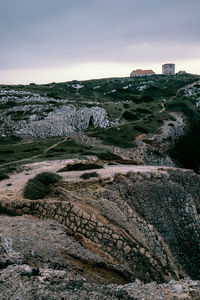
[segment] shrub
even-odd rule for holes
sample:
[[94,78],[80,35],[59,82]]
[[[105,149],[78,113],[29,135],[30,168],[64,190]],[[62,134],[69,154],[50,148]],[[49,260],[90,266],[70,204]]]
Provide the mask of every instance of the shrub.
[[141,126],[135,125],[135,130],[137,130],[139,132],[147,134],[148,132],[147,128],[145,128]]
[[7,174],[1,173],[0,174],[0,181],[4,180],[5,179],[9,179],[9,176]]
[[108,161],[117,160],[121,160],[121,157],[120,156],[109,151],[108,151],[101,153],[97,154],[99,158],[99,159]]
[[24,197],[32,200],[41,199],[45,197],[50,192],[49,188],[37,180],[35,179],[30,179],[26,185],[24,189]]
[[137,110],[136,111],[140,113],[149,114],[153,112],[147,109],[141,108],[137,108]]
[[65,167],[59,170],[58,172],[76,171],[80,171],[94,169],[99,169],[103,168],[103,166],[98,164],[92,163],[94,164],[89,163],[91,164],[81,163],[76,163],[74,164],[69,164]]
[[35,176],[35,180],[37,180],[44,184],[45,185],[53,184],[61,180],[63,178],[60,175],[49,172],[43,172]]
[[15,152],[12,150],[7,149],[5,150],[0,150],[0,154],[2,155],[3,154],[7,155],[5,154],[12,154]]
[[6,137],[2,137],[1,135],[0,140],[0,144],[6,144],[4,145],[8,144],[11,144],[16,143],[21,141],[21,138],[11,135],[12,136]]
[[125,104],[127,103],[123,104],[124,109],[125,108],[129,108],[129,104]]
[[48,186],[61,180],[62,177],[56,174],[49,172],[42,172],[34,177],[34,178],[29,180],[26,185],[24,189],[24,197],[32,200],[41,199],[42,199],[47,195],[49,194],[50,190]]
[[141,101],[144,102],[152,102],[154,100],[153,97],[147,94],[145,96],[144,94],[141,98]]
[[99,177],[99,174],[95,172],[90,172],[92,173],[85,173],[80,176],[82,179],[88,179],[94,177]]
[[12,173],[17,170],[15,167],[8,166],[6,167],[1,170],[0,171],[0,181],[5,179],[9,179],[9,177],[10,179],[9,174]]
[[108,162],[108,164],[106,164],[112,166],[113,165],[117,165],[117,164],[112,162]]
[[122,116],[124,119],[129,120],[137,120],[138,118],[136,114],[129,111],[125,111]]

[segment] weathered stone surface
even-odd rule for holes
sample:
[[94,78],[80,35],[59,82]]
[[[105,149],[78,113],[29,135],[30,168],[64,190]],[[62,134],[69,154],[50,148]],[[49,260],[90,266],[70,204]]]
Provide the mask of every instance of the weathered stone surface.
[[[4,274],[10,270],[12,264],[26,265],[24,272],[32,275],[32,268],[38,265],[42,272],[48,267],[52,275],[56,269],[67,271],[64,286],[68,285],[69,269],[71,273],[70,278],[91,282],[113,283],[130,282],[137,278],[146,283],[151,281],[166,282],[180,279],[187,275],[195,280],[199,278],[198,266],[200,249],[200,233],[198,208],[200,190],[199,177],[190,171],[170,169],[150,173],[129,173],[125,175],[118,175],[113,179],[109,181],[90,182],[90,189],[86,183],[69,184],[64,182],[60,183],[62,190],[67,185],[66,202],[64,191],[62,195],[62,201],[58,198],[33,201],[26,200],[2,202],[2,206],[19,213],[42,218],[44,221],[25,217],[3,217],[0,221],[0,229],[3,239],[12,240],[12,251],[7,255],[4,249],[1,263]],[[129,297],[129,293],[136,296],[132,282],[129,286],[112,288],[106,286],[110,293],[108,297]],[[151,283],[148,287],[152,292],[152,296],[157,297],[156,291],[165,288]],[[183,296],[183,282],[175,284],[173,293],[177,293]],[[144,284],[140,288],[143,299],[149,299],[144,293]],[[120,273],[117,266],[118,264],[127,271]],[[13,272],[13,276],[18,273],[22,269],[16,268]],[[167,289],[166,298],[159,299],[170,299],[171,295]],[[187,291],[188,300],[194,296]],[[30,278],[28,285],[32,289],[32,282]],[[67,215],[62,213],[68,208]],[[45,221],[50,218],[57,221]],[[84,289],[89,283],[83,283]],[[83,295],[80,287],[79,294]],[[99,287],[95,285],[95,292]],[[71,237],[66,236],[67,231]],[[47,295],[51,295],[49,289]],[[126,272],[130,274],[126,277]],[[12,258],[7,260],[8,256]]]
[[[123,266],[115,265],[110,265],[101,257],[85,249],[65,234],[64,227],[51,221],[41,221],[23,217],[5,217],[0,218],[0,228],[1,232],[0,241],[0,247],[1,251],[0,264],[0,293],[1,299],[47,299],[92,299],[141,299],[150,300],[159,299],[163,300],[174,299],[192,299],[197,300],[200,296],[200,282],[188,280],[175,281],[165,284],[158,284],[155,282],[144,284],[137,279],[131,283],[125,284],[128,279],[131,280],[132,276],[129,270]],[[98,270],[98,263],[104,270],[101,277],[101,270]],[[4,258],[7,263],[2,263]],[[85,272],[80,272],[82,267]],[[92,269],[92,274],[90,270],[90,264]],[[101,286],[98,282],[102,282]],[[111,285],[107,284],[115,283]]]

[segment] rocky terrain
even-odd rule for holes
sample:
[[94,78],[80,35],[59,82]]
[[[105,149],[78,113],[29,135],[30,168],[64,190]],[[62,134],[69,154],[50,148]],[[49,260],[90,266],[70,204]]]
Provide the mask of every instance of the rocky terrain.
[[[6,105],[13,101],[16,101],[18,105],[7,109],[2,112],[0,121],[4,124],[1,129],[1,134],[5,136],[9,129],[16,136],[33,138],[34,137],[42,137],[59,136],[72,135],[75,131],[84,130],[88,128],[90,123],[95,127],[105,128],[111,124],[107,117],[106,111],[102,108],[95,106],[91,108],[84,107],[79,109],[72,105],[68,105],[68,101],[60,101],[58,102],[64,106],[61,108],[57,108],[53,110],[51,104],[44,108],[42,104],[52,101],[58,103],[54,98],[50,100],[46,97],[42,97],[38,94],[34,94],[30,92],[20,92],[13,90],[5,91],[0,89],[0,96],[2,96],[1,103]],[[26,118],[12,119],[12,114],[26,116]]]
[[75,241],[73,237],[67,235],[65,227],[53,221],[37,221],[36,219],[27,217],[10,217],[2,216],[0,222],[2,234],[0,236],[0,264],[1,268],[0,279],[0,291],[1,299],[106,299],[149,299],[153,300],[166,299],[199,299],[200,293],[200,282],[188,279],[159,284],[155,282],[144,284],[138,279],[134,280],[130,283],[129,273],[119,265],[114,267],[110,262],[106,264],[104,259],[88,250]]
[[[0,299],[120,299],[157,300],[200,299],[200,178],[198,174],[199,162],[198,157],[199,149],[195,137],[198,133],[200,88],[199,77],[184,75],[186,77],[159,77],[132,79],[116,79],[43,85],[17,86],[13,87],[1,86],[0,97],[1,118],[0,161]],[[178,167],[188,166],[183,159],[179,161],[174,153],[179,153],[177,148],[181,140],[182,152],[187,151],[188,140],[193,150],[193,170]],[[55,183],[34,181],[37,174],[59,174],[59,181]],[[49,193],[36,197],[28,197],[25,193],[25,186],[32,183],[32,194],[43,189]],[[83,164],[85,169],[74,168]],[[75,166],[70,170],[66,170],[69,165]]]
[[[135,290],[139,283],[141,298],[150,299],[144,292],[145,283],[150,288],[149,293],[160,299],[169,299],[167,295],[174,292],[169,290],[167,285],[156,285],[150,282],[155,281],[159,284],[170,281],[171,285],[180,286],[174,293],[182,294],[185,288],[188,299],[198,299],[198,282],[189,281],[189,278],[195,280],[199,279],[200,227],[199,210],[200,180],[199,176],[190,171],[167,167],[163,168],[158,167],[122,166],[120,171],[116,166],[105,167],[101,170],[95,170],[99,173],[100,179],[84,181],[79,177],[84,171],[62,173],[62,181],[51,187],[52,193],[43,200],[29,200],[23,198],[23,181],[20,187],[20,173],[12,176],[12,183],[18,180],[18,188],[1,183],[2,190],[1,201],[1,209],[4,213],[0,222],[2,249],[5,248],[1,263],[2,275],[9,279],[5,288],[9,288],[9,282],[16,281],[13,293],[19,292],[21,297],[28,292],[32,296],[44,297],[48,294],[55,300],[61,287],[63,292],[62,297],[69,297],[67,286],[71,284],[81,297],[87,297],[84,291],[94,293],[89,299],[95,299],[98,289],[101,296],[117,298],[121,299],[117,294],[120,288],[116,284],[121,284],[123,299],[126,299],[127,295],[138,295]],[[189,294],[188,283],[194,290],[194,297]],[[182,283],[173,282],[183,279]],[[1,288],[4,296],[6,289]],[[130,296],[130,299],[141,299]],[[115,284],[110,287],[106,284]],[[51,290],[53,285],[56,290]],[[12,288],[10,292],[13,297]],[[13,215],[8,217],[5,214]]]

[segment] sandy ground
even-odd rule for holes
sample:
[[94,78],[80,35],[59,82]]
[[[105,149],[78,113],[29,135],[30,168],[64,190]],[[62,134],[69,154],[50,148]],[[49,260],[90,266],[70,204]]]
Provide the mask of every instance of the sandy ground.
[[[70,159],[66,160],[61,160],[38,162],[24,165],[23,170],[19,173],[14,173],[10,175],[10,178],[2,181],[0,181],[0,199],[11,200],[16,200],[22,198],[22,193],[24,186],[28,180],[34,177],[38,174],[45,171],[56,172],[68,164],[79,160]],[[152,166],[124,165],[115,165],[111,166],[105,165],[103,169],[83,171],[60,172],[59,174],[63,177],[63,180],[68,181],[78,181],[83,180],[79,177],[84,173],[97,172],[101,178],[111,177],[118,173],[122,174],[126,174],[128,172],[165,172],[163,170],[172,169],[168,167]]]

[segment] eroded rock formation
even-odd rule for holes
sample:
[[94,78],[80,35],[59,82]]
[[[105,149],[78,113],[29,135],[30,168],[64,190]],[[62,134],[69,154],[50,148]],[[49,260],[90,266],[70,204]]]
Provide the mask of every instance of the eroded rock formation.
[[[49,219],[63,225],[68,235],[80,246],[94,255],[100,257],[103,264],[117,272],[121,272],[123,280],[130,282],[137,278],[146,283],[151,281],[166,282],[172,280],[178,280],[187,276],[193,279],[199,279],[199,271],[198,266],[200,258],[200,245],[199,206],[200,180],[199,176],[190,171],[171,168],[167,169],[158,168],[150,172],[130,172],[124,175],[119,174],[112,178],[81,182],[69,182],[63,181],[52,188],[52,194],[50,198],[32,201],[27,199],[16,201],[2,201],[1,205],[7,209],[20,215],[30,215],[44,220]],[[66,250],[63,259],[70,254]],[[47,234],[45,239],[51,238]],[[127,279],[124,274],[129,274]],[[74,256],[79,257],[78,252]]]

